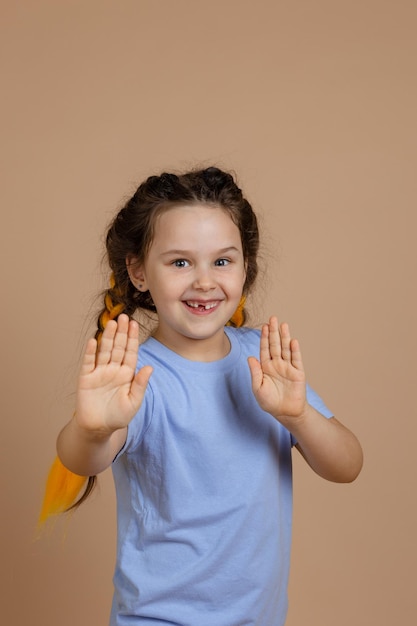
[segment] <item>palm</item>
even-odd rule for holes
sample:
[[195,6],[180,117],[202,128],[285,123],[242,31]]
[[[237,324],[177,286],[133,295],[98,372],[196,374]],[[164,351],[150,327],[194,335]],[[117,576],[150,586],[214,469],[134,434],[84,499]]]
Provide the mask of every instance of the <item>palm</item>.
[[259,360],[251,357],[249,362],[252,378],[252,386],[254,394],[261,408],[278,418],[282,416],[295,417],[300,415],[305,408],[306,400],[306,387],[304,370],[298,342],[290,337],[288,325],[282,324],[279,328],[277,319],[273,316],[269,323],[263,327],[261,336]]
[[90,430],[108,432],[127,426],[141,404],[148,380],[151,373],[151,368],[145,366],[135,375],[138,350],[138,331],[137,324],[128,320],[127,316],[122,315],[117,322],[108,322],[98,349],[95,341],[91,340],[87,345],[80,373],[77,395],[77,419],[86,428]]

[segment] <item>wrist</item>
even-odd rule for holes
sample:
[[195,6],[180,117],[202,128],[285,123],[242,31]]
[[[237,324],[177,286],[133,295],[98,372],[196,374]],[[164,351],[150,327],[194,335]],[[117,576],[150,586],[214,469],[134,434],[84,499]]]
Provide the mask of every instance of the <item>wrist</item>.
[[70,424],[74,434],[82,439],[87,443],[96,443],[101,444],[110,439],[115,430],[116,429],[111,429],[103,425],[96,425],[92,424],[84,417],[78,413],[75,412]]
[[273,417],[280,422],[303,422],[306,418],[307,420],[312,407],[306,400],[300,402],[299,407],[291,412],[273,412],[271,413]]
[[300,406],[298,410],[292,413],[272,413],[273,417],[282,424],[290,430],[291,430],[297,425],[301,425],[307,420],[308,420],[311,413],[312,406],[306,401],[299,405]]
[[64,465],[73,472],[82,476],[92,476],[98,474],[109,466],[112,462],[116,455],[123,446],[126,439],[127,427],[110,431],[104,428],[86,428],[79,424],[75,416],[71,420],[58,435],[57,444],[57,451],[60,458]]

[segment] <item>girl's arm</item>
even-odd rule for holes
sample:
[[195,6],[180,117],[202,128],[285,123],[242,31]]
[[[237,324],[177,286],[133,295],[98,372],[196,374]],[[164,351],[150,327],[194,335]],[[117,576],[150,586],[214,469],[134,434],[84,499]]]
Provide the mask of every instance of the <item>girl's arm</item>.
[[361,470],[363,462],[362,449],[355,435],[335,418],[327,419],[308,404],[304,420],[304,422],[292,427],[292,433],[297,439],[296,447],[313,470],[319,475],[328,480],[342,483],[351,482],[356,479]]
[[355,435],[334,418],[327,419],[307,403],[306,395],[306,383],[300,348],[297,340],[291,339],[287,323],[280,326],[275,316],[262,328],[259,360],[251,356],[248,360],[252,378],[253,391],[261,408],[270,413],[291,432],[297,441],[297,448],[315,472],[326,479],[337,482],[351,482],[356,478],[362,467],[363,460],[362,449]]
[[96,475],[108,467],[124,444],[127,433],[127,426],[141,405],[152,370],[149,366],[144,367],[135,374],[139,341],[138,324],[124,315],[120,315],[117,321],[108,321],[99,346],[94,338],[88,342],[82,362],[77,391],[76,411],[72,419],[59,434],[57,442],[58,455],[65,466],[74,473],[84,476]]

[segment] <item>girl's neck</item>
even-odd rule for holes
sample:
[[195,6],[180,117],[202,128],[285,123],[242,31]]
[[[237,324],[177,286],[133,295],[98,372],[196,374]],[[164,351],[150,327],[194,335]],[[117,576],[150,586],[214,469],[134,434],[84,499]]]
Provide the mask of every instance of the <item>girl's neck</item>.
[[164,336],[158,326],[152,335],[155,339],[168,348],[182,357],[191,361],[202,362],[211,362],[223,359],[229,354],[231,347],[230,342],[226,334],[223,330],[214,337],[210,337],[206,339],[197,339],[182,337],[180,341]]

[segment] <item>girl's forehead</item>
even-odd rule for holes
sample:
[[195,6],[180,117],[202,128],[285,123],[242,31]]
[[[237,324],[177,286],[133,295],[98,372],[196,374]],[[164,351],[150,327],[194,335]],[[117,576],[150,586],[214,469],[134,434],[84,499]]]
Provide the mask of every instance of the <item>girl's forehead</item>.
[[229,231],[238,230],[228,211],[221,207],[202,204],[185,204],[171,207],[160,214],[155,225],[155,235],[158,231],[165,230],[179,230],[182,228],[188,228],[191,230],[198,230],[211,227],[216,226],[222,231]]
[[232,245],[240,244],[240,232],[227,210],[220,207],[201,204],[186,204],[172,207],[160,214],[155,224],[153,242],[153,246],[171,244],[197,246],[207,242]]

